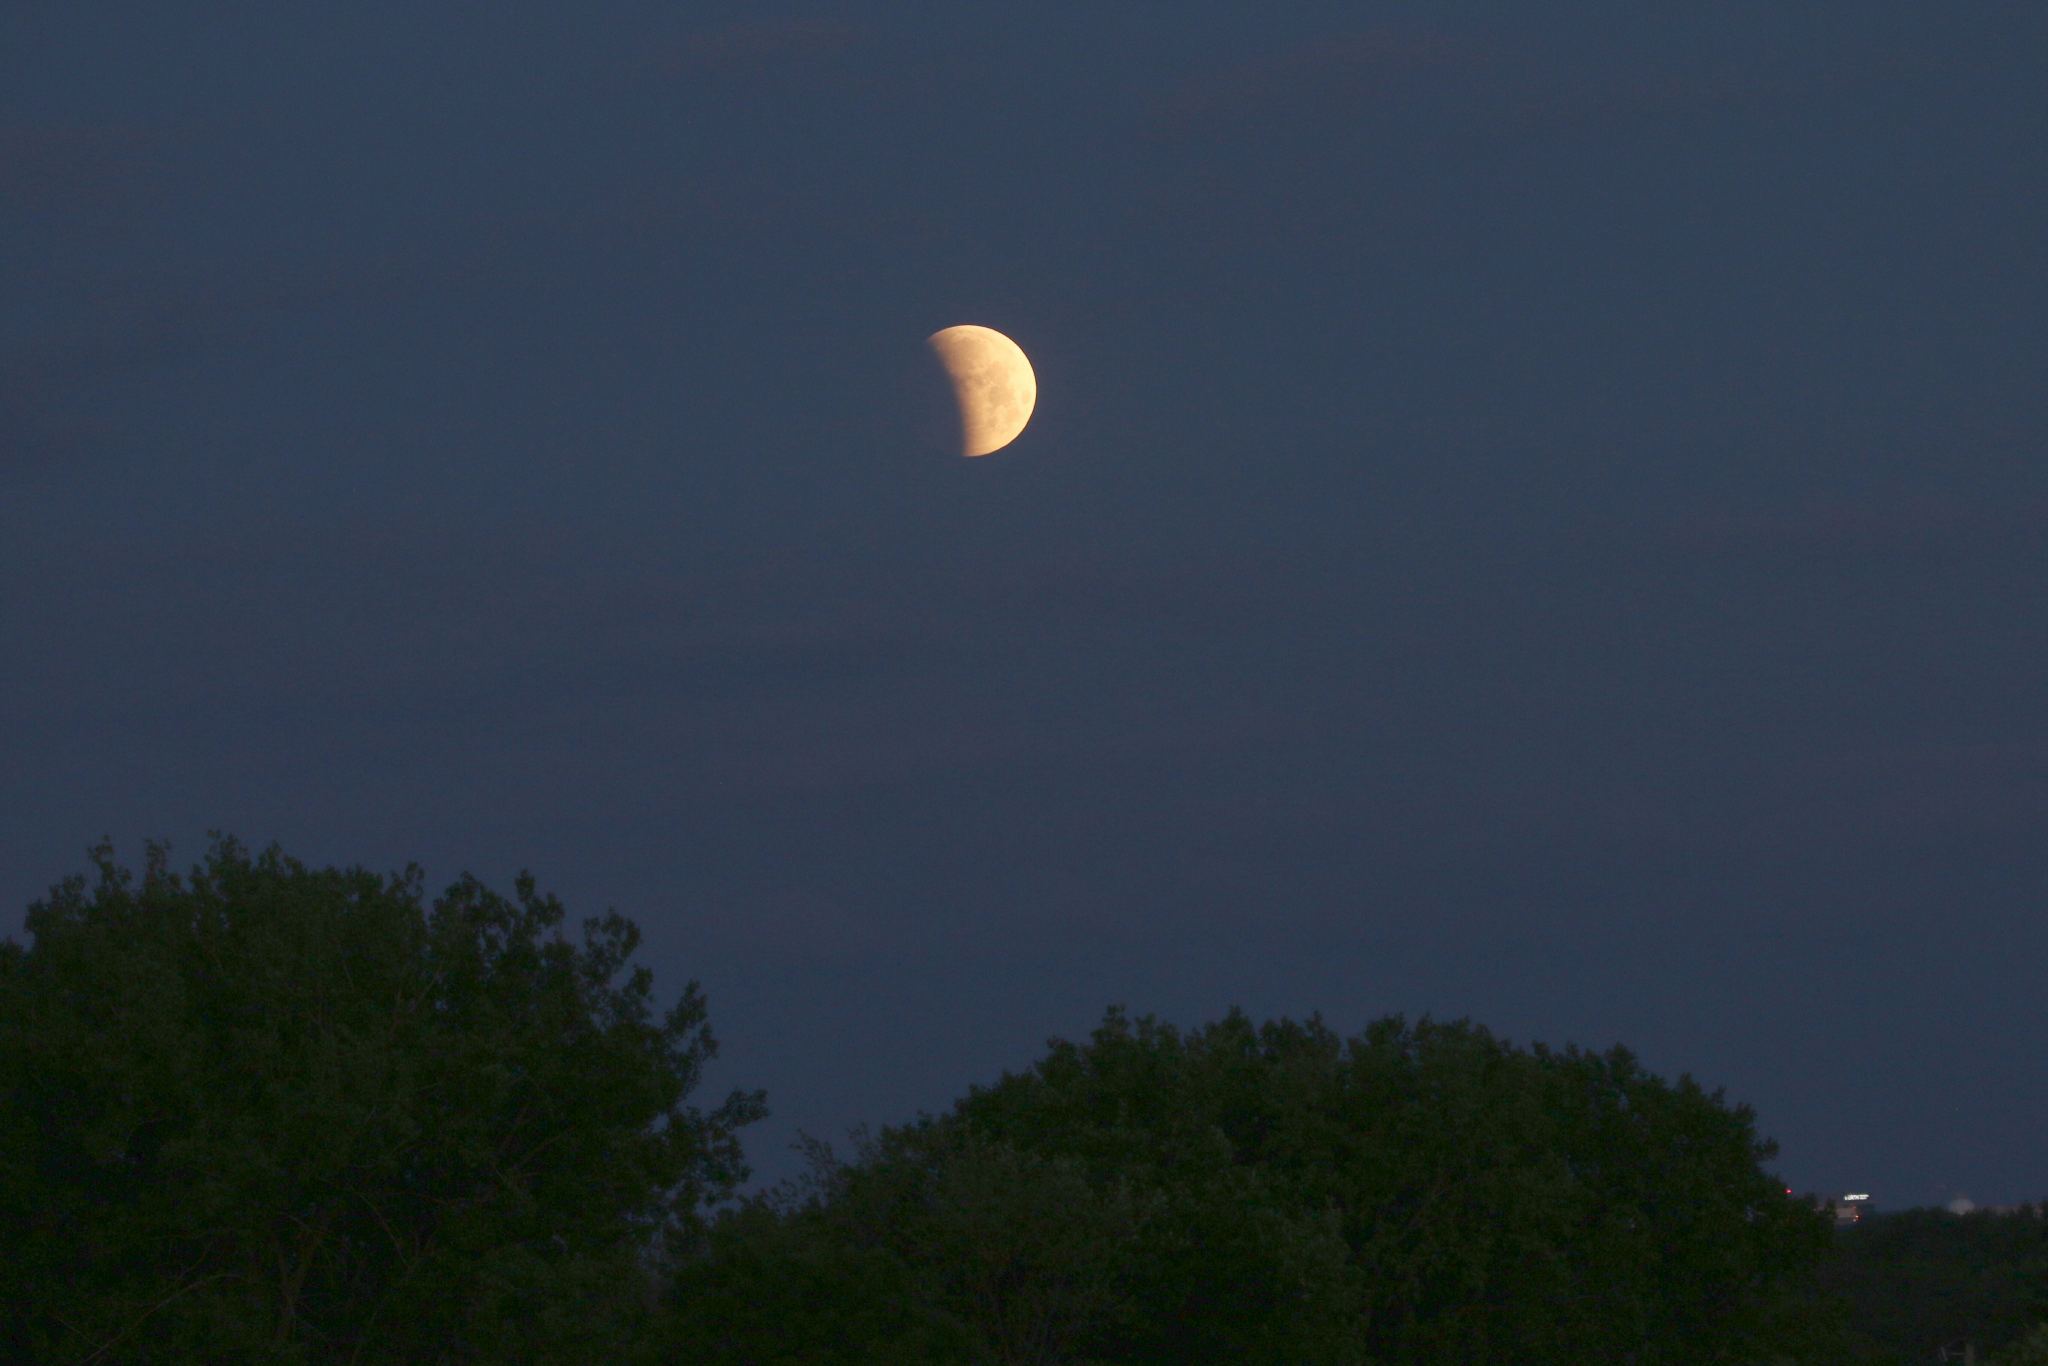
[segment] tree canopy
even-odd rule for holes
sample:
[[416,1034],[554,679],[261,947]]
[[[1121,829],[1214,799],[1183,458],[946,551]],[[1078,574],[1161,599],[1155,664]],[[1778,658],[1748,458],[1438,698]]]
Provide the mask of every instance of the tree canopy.
[[1835,1250],[1823,1269],[1822,1285],[1848,1303],[1857,1340],[1871,1361],[1916,1362],[1932,1358],[1942,1347],[1971,1343],[1982,1358],[2008,1348],[2018,1361],[2046,1347],[2037,1326],[2048,1320],[2048,1202],[2001,1211],[1979,1209],[1960,1214],[1944,1209],[1910,1209],[1876,1213],[1837,1233]]
[[615,911],[585,921],[579,944],[560,933],[563,907],[522,872],[509,900],[466,875],[428,906],[417,866],[400,875],[305,867],[273,846],[256,858],[218,833],[204,863],[181,878],[153,843],[139,885],[105,843],[91,851],[98,885],[73,876],[28,911],[29,945],[0,945],[0,1222],[10,1242],[0,1262],[0,1358],[75,1362],[586,1361],[623,1359],[650,1307],[644,1265],[663,1245],[687,1242],[710,1206],[746,1178],[736,1131],[764,1113],[762,1093],[734,1091],[709,1114],[685,1103],[716,1046],[696,982],[657,1014],[649,970],[631,965],[639,932]]
[[216,835],[204,862],[181,877],[153,843],[139,879],[95,847],[96,885],[73,876],[28,910],[28,943],[0,946],[0,1361],[553,1362],[1070,1366],[1438,1361],[1733,1363],[1874,1361],[1952,1333],[2027,1361],[2040,1352],[2042,1220],[1906,1216],[1838,1240],[1826,1215],[1785,1193],[1751,1111],[1690,1079],[1653,1076],[1625,1049],[1518,1047],[1475,1024],[1385,1017],[1342,1039],[1317,1016],[1255,1023],[1238,1009],[1191,1032],[1113,1007],[1084,1042],[1051,1039],[1041,1059],[910,1123],[857,1134],[850,1158],[811,1138],[808,1173],[744,1200],[740,1130],[766,1112],[762,1093],[734,1090],[708,1113],[688,1103],[716,1046],[696,982],[660,1012],[632,923],[611,911],[565,935],[563,907],[522,872],[509,899],[465,875],[429,904],[420,874],[320,869]]
[[[948,1114],[885,1130],[844,1163],[818,1143],[811,1173],[721,1218],[705,1254],[680,1272],[673,1298],[683,1340],[709,1360],[1092,1362],[1663,1361],[1825,1360],[1840,1328],[1810,1294],[1812,1270],[1829,1248],[1827,1223],[1762,1167],[1775,1149],[1756,1135],[1752,1113],[1684,1078],[1670,1084],[1645,1072],[1627,1051],[1519,1049],[1473,1025],[1387,1018],[1342,1041],[1316,1018],[1255,1025],[1239,1011],[1190,1034],[1112,1009],[1084,1046],[1056,1039],[1033,1069],[972,1090]],[[784,1286],[787,1295],[760,1301],[748,1286]]]

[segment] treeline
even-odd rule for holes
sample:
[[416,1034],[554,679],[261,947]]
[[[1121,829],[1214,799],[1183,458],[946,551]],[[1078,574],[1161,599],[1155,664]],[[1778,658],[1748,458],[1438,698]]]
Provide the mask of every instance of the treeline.
[[[1625,1050],[1518,1048],[1472,1024],[1385,1019],[1342,1039],[1315,1018],[1254,1023],[1237,1010],[1191,1033],[1111,1009],[1085,1044],[1055,1040],[1037,1065],[839,1153],[812,1139],[806,1175],[746,1200],[739,1132],[766,1112],[762,1093],[735,1090],[707,1110],[689,1102],[716,1044],[695,982],[659,1011],[631,922],[609,912],[568,937],[561,905],[522,874],[508,899],[466,876],[429,904],[419,874],[317,869],[216,836],[205,862],[181,877],[153,844],[139,878],[95,848],[96,884],[72,877],[28,910],[28,945],[0,944],[0,1360],[38,1362],[968,1363],[1815,1362],[1874,1360],[1886,1333],[1950,1332],[1934,1308],[1917,1318],[1884,1286],[1947,1234],[1839,1242],[1822,1214],[1783,1193],[1749,1108],[1643,1071]],[[2020,1290],[2000,1300],[1978,1347],[2016,1338],[2048,1305]],[[1990,1266],[2038,1266],[2035,1240],[1981,1245]]]
[[2003,1212],[1979,1210],[1958,1214],[1940,1208],[1874,1212],[1838,1233],[1833,1253],[1821,1266],[1820,1285],[1849,1306],[1852,1343],[1861,1362],[1916,1363],[1936,1360],[1945,1348],[1958,1361],[1966,1344],[1977,1358],[2048,1366],[2048,1201]]

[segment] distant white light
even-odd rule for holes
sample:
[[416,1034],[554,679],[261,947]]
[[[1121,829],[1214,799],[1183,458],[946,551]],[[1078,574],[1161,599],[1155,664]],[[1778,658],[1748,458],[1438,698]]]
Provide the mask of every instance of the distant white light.
[[1870,1199],[1869,1193],[1851,1193],[1841,1197],[1846,1201],[1866,1201]]

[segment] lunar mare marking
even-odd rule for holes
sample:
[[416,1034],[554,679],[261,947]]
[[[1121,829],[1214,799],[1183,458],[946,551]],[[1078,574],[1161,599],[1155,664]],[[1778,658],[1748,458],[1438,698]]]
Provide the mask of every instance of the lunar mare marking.
[[962,455],[972,457],[989,454],[1011,443],[1025,427],[1035,407],[1036,377],[1022,349],[1001,332],[975,325],[957,325],[940,330],[927,339],[952,384],[960,418]]

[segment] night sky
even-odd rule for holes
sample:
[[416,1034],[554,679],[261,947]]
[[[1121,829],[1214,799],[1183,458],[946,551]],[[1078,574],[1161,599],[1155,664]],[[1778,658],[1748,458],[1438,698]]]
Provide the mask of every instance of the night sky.
[[[0,6],[0,893],[7,929],[104,834],[131,867],[157,837],[189,868],[216,827],[318,865],[422,866],[435,893],[467,869],[504,890],[525,866],[579,918],[613,907],[639,922],[664,1000],[698,979],[723,1049],[695,1101],[764,1086],[773,1118],[744,1132],[758,1185],[801,1170],[792,1139],[906,1121],[1090,1031],[1111,1002],[1194,1028],[1235,1006],[1355,1033],[1381,1014],[1469,1016],[1516,1041],[1627,1047],[1755,1106],[1787,1182],[1896,1206],[2048,1195],[2048,5],[2026,3],[1240,5],[80,4]],[[936,448],[927,333],[966,321],[1002,329],[1037,367],[1039,409],[1015,445],[981,460]]]

